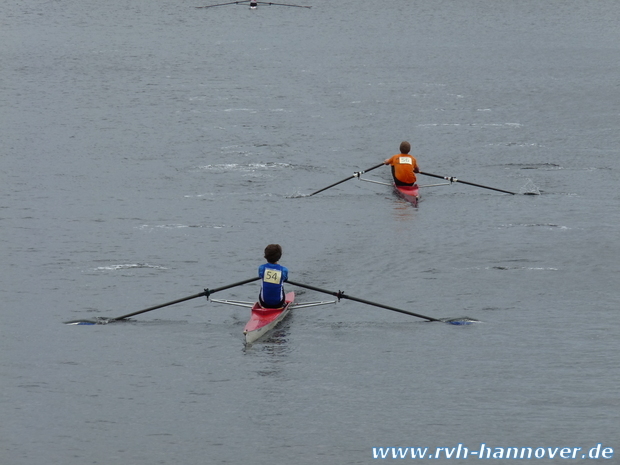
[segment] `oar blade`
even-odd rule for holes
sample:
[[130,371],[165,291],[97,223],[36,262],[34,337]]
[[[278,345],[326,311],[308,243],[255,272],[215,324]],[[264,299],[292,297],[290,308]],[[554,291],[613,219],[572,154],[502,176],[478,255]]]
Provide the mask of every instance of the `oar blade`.
[[63,323],[66,325],[101,325],[110,323],[111,319],[109,318],[100,317],[96,317],[92,319],[85,319],[73,320],[65,322]]
[[455,177],[442,176],[430,173],[424,172],[420,172],[419,174],[436,178],[443,179],[447,180],[451,182],[457,182],[477,187],[496,191],[513,195],[517,193],[509,191],[492,187],[482,185],[466,181],[461,180]]
[[435,321],[440,322],[441,320],[411,312],[409,311],[362,299],[348,295],[341,291],[336,292],[322,289],[316,287],[294,282],[288,279],[288,283],[296,286],[324,293],[338,297],[338,299],[344,298],[362,303],[369,305],[374,306],[420,318],[425,319],[429,321]]
[[105,324],[117,321],[125,320],[130,317],[151,311],[183,302],[201,297],[209,297],[210,294],[259,280],[261,277],[254,277],[245,280],[227,285],[214,289],[206,289],[202,292],[190,296],[177,299],[173,301],[151,307],[114,318],[102,318],[100,317],[90,320],[91,319],[75,320],[64,323],[68,325],[86,325]]

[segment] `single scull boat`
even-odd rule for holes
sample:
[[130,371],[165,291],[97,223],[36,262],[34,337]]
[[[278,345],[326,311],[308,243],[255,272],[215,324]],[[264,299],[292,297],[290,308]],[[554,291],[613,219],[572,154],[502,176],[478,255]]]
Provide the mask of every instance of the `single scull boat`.
[[[420,199],[419,191],[419,187],[431,187],[429,186],[418,186],[416,183],[412,186],[399,186],[392,182],[391,184],[384,182],[367,179],[358,177],[360,181],[363,181],[378,184],[389,186],[392,186],[396,194],[405,200],[409,202],[416,208]],[[443,184],[435,184],[438,185],[445,185]]]
[[329,304],[334,304],[338,301],[326,301],[299,303],[295,303],[295,292],[290,292],[285,295],[285,305],[280,308],[265,308],[258,302],[253,303],[249,302],[218,299],[211,299],[212,302],[220,303],[251,308],[251,312],[250,319],[245,326],[244,330],[245,340],[246,344],[252,344],[270,333],[279,323],[283,321],[293,308],[297,309]]
[[401,186],[394,184],[394,190],[400,197],[409,202],[414,206],[417,207],[420,196],[419,195],[419,188],[417,184],[415,184],[412,186]]
[[293,306],[295,296],[294,292],[288,292],[285,297],[285,305],[280,308],[264,308],[258,301],[254,304],[251,310],[251,316],[244,329],[246,343],[250,344],[256,341],[276,327],[290,312]]

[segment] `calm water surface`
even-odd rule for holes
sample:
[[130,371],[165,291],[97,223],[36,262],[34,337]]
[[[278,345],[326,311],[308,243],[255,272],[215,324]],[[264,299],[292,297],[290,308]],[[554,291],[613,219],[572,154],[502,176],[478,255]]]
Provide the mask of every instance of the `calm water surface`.
[[[208,2],[8,1],[0,5],[1,105],[0,237],[2,260],[0,362],[2,376],[0,462],[11,465],[54,464],[373,464],[372,446],[479,447],[482,442],[492,447],[619,447],[618,278],[620,71],[620,4],[614,1],[339,1],[311,0],[312,9],[261,5],[256,11],[237,5],[195,10]],[[437,324],[351,301],[293,312],[271,340],[244,348],[242,332],[249,311],[197,299],[140,315],[130,322],[91,326],[65,326],[64,320],[118,316],[253,277],[267,243],[280,242],[293,280],[438,318],[469,316],[482,322],[465,327]],[[398,199],[388,187],[352,180],[310,198],[306,195],[394,155],[401,140],[410,140],[423,171],[519,193],[513,196],[462,184],[424,188],[418,209]],[[218,298],[256,299],[256,283],[217,294]],[[298,288],[299,301],[330,298]],[[389,181],[385,167],[366,175],[370,180]],[[470,463],[466,460],[434,459],[433,463]],[[420,175],[420,185],[438,182]]]

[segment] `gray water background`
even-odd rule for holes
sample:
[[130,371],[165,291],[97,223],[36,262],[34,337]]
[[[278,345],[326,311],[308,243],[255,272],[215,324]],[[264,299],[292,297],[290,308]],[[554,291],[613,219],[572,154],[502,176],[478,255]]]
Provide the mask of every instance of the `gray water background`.
[[[58,464],[372,464],[372,446],[560,447],[619,447],[619,252],[620,3],[608,0],[308,1],[312,9],[273,6],[194,9],[207,1],[5,1],[0,6],[0,128],[1,380],[0,463],[9,465]],[[81,318],[114,317],[255,276],[265,244],[280,242],[291,279],[438,318],[468,316],[482,321],[472,326],[455,326],[433,323],[350,301],[293,313],[272,340],[245,349],[241,332],[249,311],[198,299],[141,315],[132,322],[93,326],[65,326],[63,321]],[[418,209],[395,197],[388,187],[353,180],[312,197],[304,196],[391,156],[402,139],[410,140],[422,170],[521,193],[540,188],[542,196],[507,195],[462,184],[425,189]],[[251,284],[217,294],[218,298],[256,299],[257,285]],[[297,289],[300,302],[330,297]],[[383,167],[367,177],[388,182],[390,173]],[[436,463],[471,463],[467,460],[432,460]],[[438,181],[421,175],[420,185]]]

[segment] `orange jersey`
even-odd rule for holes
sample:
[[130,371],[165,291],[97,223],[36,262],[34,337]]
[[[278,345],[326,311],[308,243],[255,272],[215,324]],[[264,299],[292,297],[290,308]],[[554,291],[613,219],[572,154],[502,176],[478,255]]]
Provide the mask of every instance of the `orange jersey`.
[[404,183],[412,184],[416,182],[415,170],[419,171],[416,159],[412,156],[407,154],[398,154],[391,157],[386,163],[394,167],[393,173],[396,179]]

